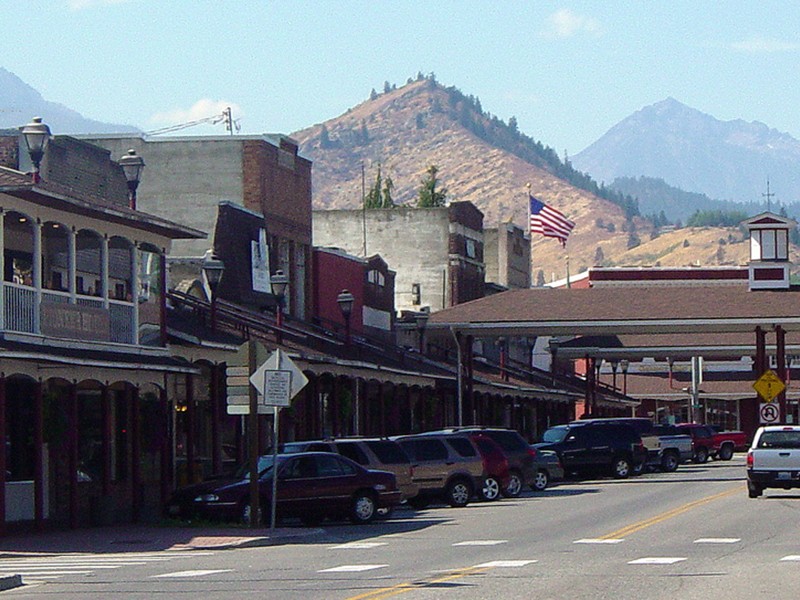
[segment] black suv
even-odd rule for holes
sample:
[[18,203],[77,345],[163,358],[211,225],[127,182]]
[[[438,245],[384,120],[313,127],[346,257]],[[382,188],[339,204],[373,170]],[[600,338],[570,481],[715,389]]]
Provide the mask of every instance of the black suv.
[[637,471],[647,459],[647,451],[639,434],[629,425],[620,423],[578,422],[555,426],[545,431],[542,442],[533,447],[557,452],[566,471],[584,473],[590,471],[606,471],[618,478],[626,478]]

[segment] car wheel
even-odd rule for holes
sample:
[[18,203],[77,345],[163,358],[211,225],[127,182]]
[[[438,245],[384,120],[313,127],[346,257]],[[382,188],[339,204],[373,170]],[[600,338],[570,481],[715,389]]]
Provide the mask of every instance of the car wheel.
[[679,465],[679,459],[677,455],[673,452],[668,452],[662,456],[660,465],[663,472],[673,472],[677,470]]
[[549,476],[546,470],[539,470],[536,474],[534,479],[531,485],[532,490],[538,492],[544,491],[547,487],[549,483]]
[[630,470],[630,475],[638,476],[644,473],[646,469],[646,466],[644,462],[633,465]]
[[732,459],[734,451],[733,450],[733,446],[729,444],[724,444],[720,449],[718,453],[718,458],[721,460],[727,461]]
[[449,483],[445,494],[447,503],[452,507],[463,507],[467,505],[472,495],[472,487],[464,480],[458,479]]
[[630,462],[627,458],[623,457],[616,457],[612,463],[612,473],[614,477],[622,479],[629,477],[631,473],[631,466]]
[[376,516],[376,504],[373,496],[367,492],[359,492],[354,497],[351,504],[350,519],[354,524],[365,524],[371,522]]
[[701,447],[696,450],[694,458],[694,462],[700,464],[706,463],[708,459],[708,451],[705,447]]
[[516,498],[522,493],[523,483],[521,475],[517,472],[511,472],[508,486],[504,489],[502,491],[503,496],[510,498]]
[[[242,500],[240,512],[240,520],[242,524],[248,527],[252,526],[252,515],[250,499],[248,498]],[[264,503],[262,498],[260,503],[256,517],[256,523],[259,525],[263,525],[266,521],[266,512],[263,507]]]
[[485,501],[496,501],[500,496],[500,483],[496,478],[489,476],[484,479],[483,486],[481,490],[481,499]]
[[748,498],[755,498],[760,497],[763,493],[763,487],[755,484],[748,483]]

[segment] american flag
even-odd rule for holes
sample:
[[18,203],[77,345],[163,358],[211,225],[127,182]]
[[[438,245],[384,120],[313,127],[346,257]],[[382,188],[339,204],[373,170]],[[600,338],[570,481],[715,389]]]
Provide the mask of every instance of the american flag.
[[566,241],[575,225],[573,221],[569,220],[565,215],[556,209],[549,206],[540,201],[531,195],[529,195],[530,207],[530,234],[536,233],[549,237],[554,237],[561,241],[562,246],[566,246]]

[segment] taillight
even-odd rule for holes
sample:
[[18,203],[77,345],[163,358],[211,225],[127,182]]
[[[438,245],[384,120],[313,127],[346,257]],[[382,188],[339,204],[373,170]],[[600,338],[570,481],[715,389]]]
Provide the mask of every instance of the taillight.
[[529,447],[527,451],[529,456],[533,458],[536,458],[537,453],[535,449]]
[[751,450],[747,452],[746,463],[747,468],[752,469],[754,465],[754,458],[752,450]]

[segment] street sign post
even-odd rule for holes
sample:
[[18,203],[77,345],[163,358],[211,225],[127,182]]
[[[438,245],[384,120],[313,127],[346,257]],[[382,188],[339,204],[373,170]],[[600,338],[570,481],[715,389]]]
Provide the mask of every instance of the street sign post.
[[770,403],[785,390],[786,387],[783,381],[777,376],[775,372],[771,370],[767,370],[759,377],[753,385],[753,387],[759,395],[765,402]]
[[780,422],[780,404],[773,402],[766,403],[760,403],[759,414],[760,420],[760,424],[765,425],[775,424]]

